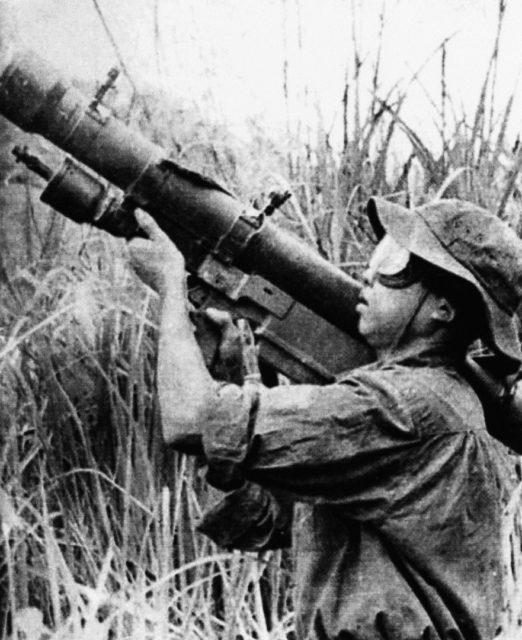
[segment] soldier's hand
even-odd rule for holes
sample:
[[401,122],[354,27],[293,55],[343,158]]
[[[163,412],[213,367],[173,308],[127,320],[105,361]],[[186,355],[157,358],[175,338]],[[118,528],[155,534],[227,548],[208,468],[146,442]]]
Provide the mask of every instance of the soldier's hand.
[[161,295],[165,295],[170,288],[180,294],[184,293],[185,271],[185,265],[184,258],[174,244],[160,228],[152,217],[142,210],[135,210],[135,216],[138,223],[148,237],[144,238],[133,238],[128,244],[131,264],[138,276],[149,286]]
[[244,319],[238,319],[236,324],[228,312],[213,307],[191,314],[196,328],[196,336],[205,358],[206,363],[213,377],[219,380],[230,382],[241,385],[247,381],[260,381],[260,374],[258,364],[258,355],[253,333],[248,322]]
[[209,308],[205,310],[206,317],[217,327],[220,334],[220,338],[218,350],[216,357],[212,365],[214,377],[239,384],[243,383],[243,355],[241,337],[238,327],[234,323],[231,315],[227,312],[213,308]]

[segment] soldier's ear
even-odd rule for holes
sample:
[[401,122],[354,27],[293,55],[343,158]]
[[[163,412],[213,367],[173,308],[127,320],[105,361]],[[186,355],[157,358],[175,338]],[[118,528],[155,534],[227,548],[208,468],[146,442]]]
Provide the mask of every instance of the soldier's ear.
[[431,315],[431,319],[447,324],[453,322],[456,316],[456,308],[445,296],[435,296],[434,298]]

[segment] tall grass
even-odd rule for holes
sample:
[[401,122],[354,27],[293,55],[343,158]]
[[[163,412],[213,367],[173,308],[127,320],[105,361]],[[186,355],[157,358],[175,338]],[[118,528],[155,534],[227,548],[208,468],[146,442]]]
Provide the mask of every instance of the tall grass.
[[209,493],[203,488],[199,463],[164,450],[160,442],[156,399],[153,393],[156,328],[153,297],[129,274],[119,242],[91,233],[82,243],[81,259],[54,265],[40,280],[33,271],[20,271],[10,283],[22,296],[11,314],[6,314],[0,354],[2,389],[2,441],[0,511],[2,519],[4,587],[3,638],[9,626],[32,638],[39,637],[36,628],[57,638],[107,637],[109,630],[118,638],[167,638],[258,637],[286,637],[292,614],[273,619],[284,590],[273,592],[274,610],[268,612],[262,585],[278,563],[277,554],[260,557],[221,552],[196,532],[196,524]]
[[[154,368],[157,337],[157,299],[128,272],[124,244],[97,232],[64,226],[30,238],[32,258],[3,269],[0,314],[0,516],[2,525],[0,559],[0,614],[2,638],[112,638],[121,639],[214,638],[292,638],[290,559],[282,553],[242,554],[219,549],[195,531],[203,510],[217,498],[205,485],[202,462],[179,456],[161,445]],[[177,159],[216,177],[248,199],[261,203],[273,188],[290,188],[295,195],[276,216],[279,223],[294,230],[330,259],[357,276],[373,242],[361,209],[368,195],[379,193],[406,204],[417,204],[435,197],[459,196],[494,209],[520,232],[518,176],[522,163],[521,147],[507,139],[513,96],[499,113],[494,107],[495,80],[505,6],[500,2],[497,34],[473,118],[456,115],[445,82],[446,56],[452,42],[444,42],[433,55],[441,57],[441,105],[433,104],[440,127],[441,151],[434,152],[401,116],[408,88],[381,95],[380,53],[363,63],[355,40],[341,104],[343,131],[341,148],[335,145],[319,113],[313,127],[298,127],[284,140],[272,141],[253,123],[250,145],[234,140],[224,127],[207,127],[196,114],[170,117],[168,107],[149,97],[147,113],[135,109],[129,116],[156,140],[169,139]],[[411,152],[406,162],[397,166],[393,150],[397,140],[408,141]],[[31,189],[27,189],[26,216],[42,215]],[[26,178],[19,174],[1,189],[5,197]],[[362,64],[371,65],[370,86],[363,84]],[[410,84],[420,81],[421,69],[410,78]]]

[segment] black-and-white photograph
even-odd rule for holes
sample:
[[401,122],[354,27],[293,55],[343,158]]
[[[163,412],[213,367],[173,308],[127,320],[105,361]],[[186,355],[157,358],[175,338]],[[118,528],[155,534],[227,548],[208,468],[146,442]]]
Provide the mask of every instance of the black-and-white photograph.
[[518,0],[0,0],[0,640],[522,640],[522,87],[522,3]]

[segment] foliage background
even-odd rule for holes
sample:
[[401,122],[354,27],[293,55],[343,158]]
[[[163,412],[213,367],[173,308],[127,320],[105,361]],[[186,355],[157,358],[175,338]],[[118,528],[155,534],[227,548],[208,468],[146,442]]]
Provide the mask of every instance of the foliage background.
[[[29,144],[51,164],[57,164],[61,155],[42,140],[31,139],[0,119],[0,516],[1,520],[0,615],[2,637],[37,638],[292,638],[291,557],[276,551],[259,556],[219,550],[195,532],[204,505],[215,498],[205,486],[202,463],[181,457],[161,446],[154,383],[157,299],[128,272],[124,243],[94,230],[75,226],[38,203],[42,182],[14,163],[9,152],[13,144]],[[122,118],[171,150],[174,159],[221,180],[246,200],[262,202],[273,188],[290,188],[294,197],[276,216],[333,261],[357,276],[373,243],[361,212],[368,195],[381,194],[410,206],[437,197],[463,197],[490,208],[521,232],[519,178],[522,156],[514,118],[515,90],[499,100],[498,79],[507,64],[500,62],[506,2],[496,2],[497,20],[486,37],[488,50],[472,109],[461,109],[448,88],[449,60],[456,64],[451,41],[443,40],[427,58],[439,68],[436,89],[426,95],[423,116],[408,117],[408,102],[423,80],[423,64],[406,77],[384,75],[386,16],[383,11],[372,47],[360,42],[353,26],[360,18],[357,3],[346,3],[348,49],[343,59],[344,82],[337,97],[335,127],[311,94],[305,76],[281,47],[279,86],[283,114],[278,127],[268,129],[261,113],[237,125],[215,111],[212,93],[197,103],[173,99],[163,87],[137,80],[125,57],[108,8],[93,2],[109,46],[124,72],[119,93],[108,96],[112,107]],[[304,28],[305,1],[281,5],[290,26]],[[143,8],[155,37],[157,65],[164,65],[157,27],[157,2]],[[75,81],[89,94],[96,90],[92,78],[77,77]]]

